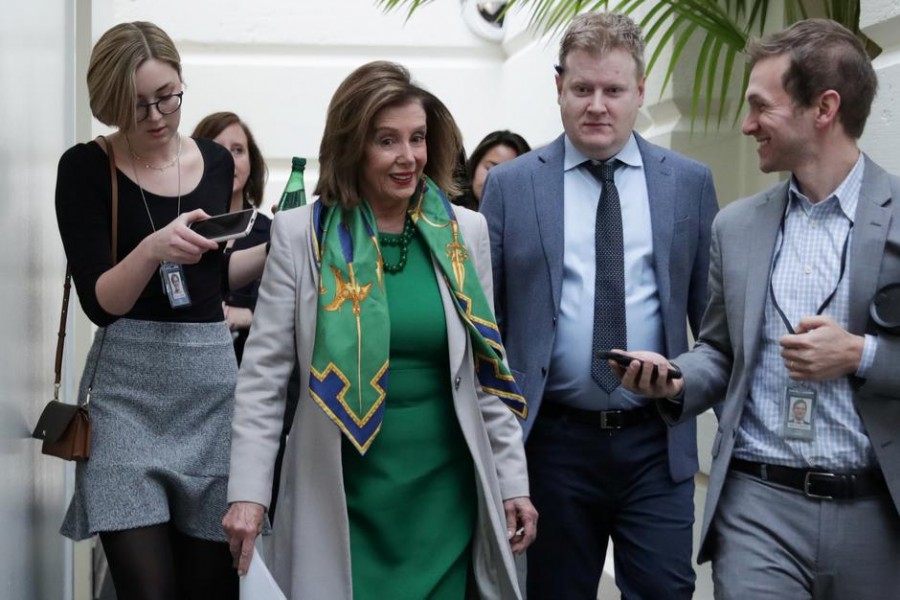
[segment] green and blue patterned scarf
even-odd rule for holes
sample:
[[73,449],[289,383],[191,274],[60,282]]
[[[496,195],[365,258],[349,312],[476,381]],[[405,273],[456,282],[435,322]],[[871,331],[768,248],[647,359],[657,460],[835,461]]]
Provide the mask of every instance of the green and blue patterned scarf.
[[[378,242],[376,219],[365,200],[359,207],[349,210],[325,207],[320,201],[314,205],[312,227],[320,274],[319,301],[315,342],[309,386],[311,396],[361,453],[365,454],[381,428],[388,387],[390,343],[390,323],[387,299],[383,283],[383,262]],[[409,216],[440,268],[451,291],[459,316],[468,329],[473,347],[475,372],[484,391],[497,395],[515,414],[524,419],[528,413],[525,401],[503,360],[504,352],[496,322],[469,256],[452,207],[446,197],[429,178],[423,176],[409,209]]]

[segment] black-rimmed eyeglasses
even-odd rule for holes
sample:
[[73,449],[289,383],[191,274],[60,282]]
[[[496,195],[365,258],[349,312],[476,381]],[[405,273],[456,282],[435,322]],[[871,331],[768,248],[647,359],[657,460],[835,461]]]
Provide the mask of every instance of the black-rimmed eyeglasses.
[[168,115],[178,111],[182,103],[183,91],[176,93],[160,97],[156,102],[146,103],[144,104],[140,103],[136,105],[136,121],[140,122],[148,118],[151,107],[155,107],[161,115]]

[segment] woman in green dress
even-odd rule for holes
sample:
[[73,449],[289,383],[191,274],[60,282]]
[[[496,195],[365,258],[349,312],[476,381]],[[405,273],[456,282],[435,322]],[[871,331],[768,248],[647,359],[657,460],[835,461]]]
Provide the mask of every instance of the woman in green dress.
[[331,102],[320,151],[319,202],[275,216],[272,244],[236,394],[228,513],[224,523],[239,572],[245,572],[270,499],[272,468],[283,409],[283,390],[296,356],[301,368],[302,393],[282,475],[278,523],[266,558],[284,592],[291,598],[420,600],[425,599],[520,598],[512,555],[523,552],[535,537],[537,514],[528,498],[527,474],[519,423],[528,410],[505,363],[493,311],[488,231],[482,215],[450,204],[446,193],[455,193],[452,172],[462,142],[452,115],[436,97],[412,83],[405,67],[376,61],[358,68],[341,84]]

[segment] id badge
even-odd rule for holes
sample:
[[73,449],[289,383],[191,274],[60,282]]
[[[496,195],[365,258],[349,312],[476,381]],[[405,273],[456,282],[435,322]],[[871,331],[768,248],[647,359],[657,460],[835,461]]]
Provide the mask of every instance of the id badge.
[[161,264],[159,271],[163,286],[165,292],[173,309],[185,308],[191,306],[191,300],[187,288],[186,281],[182,266],[179,264],[165,262]]
[[794,439],[811,441],[815,439],[815,432],[813,427],[816,409],[816,391],[810,388],[796,384],[787,386],[785,397],[783,420],[783,437],[787,439]]

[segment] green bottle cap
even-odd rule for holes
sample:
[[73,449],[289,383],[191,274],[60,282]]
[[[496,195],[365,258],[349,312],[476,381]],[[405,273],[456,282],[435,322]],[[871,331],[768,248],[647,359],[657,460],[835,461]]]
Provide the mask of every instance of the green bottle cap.
[[292,168],[299,168],[301,169],[305,167],[306,163],[306,159],[302,157],[292,157]]

